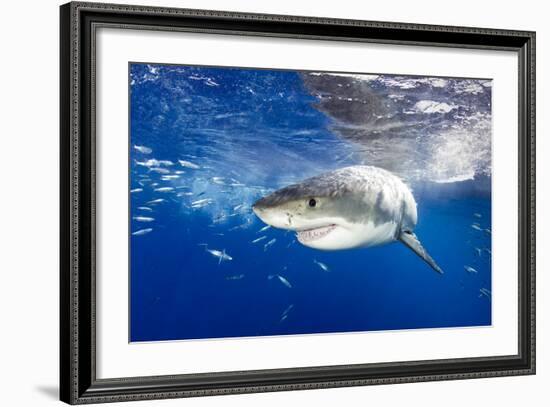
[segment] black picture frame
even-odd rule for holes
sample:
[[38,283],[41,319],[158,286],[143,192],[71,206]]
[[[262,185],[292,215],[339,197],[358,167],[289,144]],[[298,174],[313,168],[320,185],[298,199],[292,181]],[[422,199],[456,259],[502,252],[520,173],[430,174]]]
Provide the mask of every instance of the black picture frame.
[[[60,399],[67,403],[76,404],[305,389],[531,374],[535,374],[535,32],[350,20],[119,5],[73,2],[60,6],[60,147],[61,151],[60,178]],[[95,60],[94,38],[96,27],[113,26],[136,30],[163,30],[362,42],[491,50],[517,51],[519,63],[519,139],[518,196],[519,201],[518,268],[519,327],[518,354],[507,356],[312,367],[234,372],[103,379],[96,378],[95,305],[96,294],[95,277]]]

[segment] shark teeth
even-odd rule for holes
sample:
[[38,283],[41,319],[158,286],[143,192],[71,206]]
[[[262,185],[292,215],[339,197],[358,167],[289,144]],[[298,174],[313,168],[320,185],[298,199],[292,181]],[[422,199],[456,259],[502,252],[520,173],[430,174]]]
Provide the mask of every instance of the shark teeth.
[[298,241],[302,243],[311,241],[319,239],[325,236],[335,229],[336,225],[332,224],[324,227],[298,231],[297,234]]

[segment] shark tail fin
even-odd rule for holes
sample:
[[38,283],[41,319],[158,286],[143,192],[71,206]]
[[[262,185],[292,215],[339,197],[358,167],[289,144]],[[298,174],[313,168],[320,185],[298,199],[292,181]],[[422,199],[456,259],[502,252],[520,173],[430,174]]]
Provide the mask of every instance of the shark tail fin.
[[414,252],[431,266],[437,273],[443,274],[442,270],[427,252],[421,244],[419,240],[415,234],[410,231],[402,231],[398,238],[402,243]]

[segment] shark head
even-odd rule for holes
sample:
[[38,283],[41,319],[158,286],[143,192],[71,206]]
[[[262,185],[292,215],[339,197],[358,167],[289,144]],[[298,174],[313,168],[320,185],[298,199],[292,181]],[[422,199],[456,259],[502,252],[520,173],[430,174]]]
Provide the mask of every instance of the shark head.
[[254,204],[253,211],[265,223],[277,228],[295,231],[299,242],[306,246],[319,249],[336,249],[337,240],[342,241],[338,236],[346,232],[349,226],[346,221],[335,213],[331,212],[328,207],[334,204],[329,198],[317,196],[308,196],[300,197],[276,204],[271,203],[276,197],[276,193],[263,198]]
[[[308,247],[323,250],[339,250],[365,246],[370,243],[377,244],[376,240],[385,240],[388,233],[393,233],[396,224],[388,224],[392,231],[380,229],[381,219],[375,214],[376,196],[371,198],[362,185],[363,179],[358,179],[348,172],[340,170],[304,180],[300,183],[291,185],[276,191],[258,200],[253,206],[253,211],[263,222],[276,228],[295,231],[299,242]],[[384,236],[380,236],[381,231]]]

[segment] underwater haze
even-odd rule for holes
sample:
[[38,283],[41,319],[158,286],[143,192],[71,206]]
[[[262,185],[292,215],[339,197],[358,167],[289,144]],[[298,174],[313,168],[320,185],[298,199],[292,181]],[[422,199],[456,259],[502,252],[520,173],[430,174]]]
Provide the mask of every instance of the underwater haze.
[[[131,63],[129,68],[130,106],[130,220],[130,342],[451,327],[491,325],[491,80],[389,75],[290,71],[263,69]],[[298,243],[295,233],[267,226],[251,211],[255,201],[279,189],[315,175],[353,165],[376,166],[392,172],[408,184],[417,203],[418,222],[414,231],[444,273],[439,275],[405,245],[396,242],[370,248],[321,252]]]

